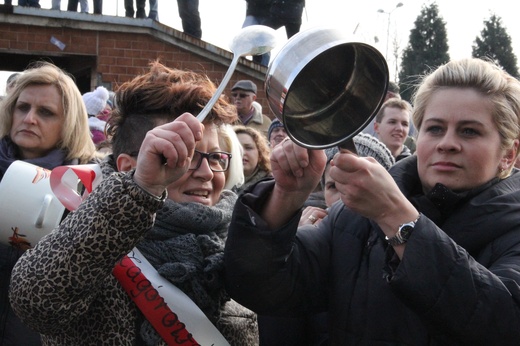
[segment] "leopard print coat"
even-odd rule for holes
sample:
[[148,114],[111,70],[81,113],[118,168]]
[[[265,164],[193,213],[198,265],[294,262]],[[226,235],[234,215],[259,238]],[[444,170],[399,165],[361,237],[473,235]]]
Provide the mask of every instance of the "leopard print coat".
[[[105,179],[76,211],[69,214],[59,227],[43,238],[34,248],[27,251],[20,259],[13,270],[10,297],[13,308],[24,322],[41,333],[44,345],[136,345],[139,338],[137,328],[142,315],[112,274],[113,264],[130,251],[153,225],[155,213],[163,202],[146,193],[133,181],[131,173],[116,173]],[[232,345],[256,345],[257,336],[247,332],[253,324],[256,329],[256,318],[231,302],[227,316],[229,321],[218,327]],[[241,328],[230,328],[229,324],[238,324]]]

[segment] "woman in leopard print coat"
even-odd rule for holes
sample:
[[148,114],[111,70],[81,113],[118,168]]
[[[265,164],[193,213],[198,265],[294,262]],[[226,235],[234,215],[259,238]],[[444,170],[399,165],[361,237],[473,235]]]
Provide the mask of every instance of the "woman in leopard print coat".
[[219,152],[218,123],[229,123],[235,117],[224,100],[219,101],[203,125],[188,112],[179,116],[184,110],[196,115],[215,90],[212,83],[195,73],[169,69],[156,62],[149,73],[123,85],[117,92],[117,108],[111,118],[109,136],[112,140],[113,152],[101,165],[105,179],[80,206],[77,210],[69,214],[56,230],[44,238],[21,258],[14,269],[10,297],[14,309],[24,322],[41,332],[44,343],[50,345],[166,345],[112,274],[115,264],[136,246],[161,275],[187,294],[232,345],[253,345],[257,343],[256,315],[229,299],[223,284],[223,250],[236,194],[223,189],[225,179],[223,171],[229,163],[225,156],[205,156],[200,154]]

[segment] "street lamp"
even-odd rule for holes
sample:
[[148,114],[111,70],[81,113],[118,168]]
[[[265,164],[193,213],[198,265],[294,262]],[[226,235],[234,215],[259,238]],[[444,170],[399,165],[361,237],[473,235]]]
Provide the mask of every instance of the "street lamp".
[[377,12],[379,13],[383,13],[388,15],[387,31],[386,50],[385,59],[388,60],[388,56],[389,40],[390,28],[391,18],[391,14],[398,8],[402,7],[404,4],[401,2],[399,2],[392,10],[388,12],[383,10],[384,9],[378,9]]

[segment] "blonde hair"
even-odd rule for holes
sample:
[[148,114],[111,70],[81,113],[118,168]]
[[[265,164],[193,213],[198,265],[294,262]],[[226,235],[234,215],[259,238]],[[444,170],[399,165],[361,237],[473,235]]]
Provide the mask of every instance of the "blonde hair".
[[[426,108],[435,92],[441,89],[450,88],[467,88],[475,90],[488,100],[492,106],[492,119],[498,130],[501,140],[501,149],[507,149],[511,148],[515,139],[520,139],[520,82],[494,63],[475,58],[451,61],[441,66],[430,74],[424,77],[414,96],[414,103],[413,120],[416,127],[420,132]],[[501,179],[510,175],[514,165],[498,174]]]
[[232,126],[228,124],[224,124],[218,127],[219,139],[221,150],[231,153],[231,159],[229,169],[225,172],[226,180],[224,188],[230,190],[236,187],[240,187],[244,183],[245,179],[243,171],[242,153],[243,151],[241,144],[238,139],[237,135],[234,131]]
[[78,159],[80,163],[88,163],[95,155],[96,148],[90,136],[90,132],[88,124],[88,115],[81,94],[72,78],[62,70],[53,64],[46,62],[40,62],[25,71],[17,77],[16,82],[11,90],[0,104],[0,137],[2,138],[9,135],[12,126],[15,107],[19,97],[23,90],[29,86],[38,85],[52,85],[56,87],[61,96],[64,115],[64,121],[60,141],[57,145],[57,149],[62,149],[66,151],[66,160]]

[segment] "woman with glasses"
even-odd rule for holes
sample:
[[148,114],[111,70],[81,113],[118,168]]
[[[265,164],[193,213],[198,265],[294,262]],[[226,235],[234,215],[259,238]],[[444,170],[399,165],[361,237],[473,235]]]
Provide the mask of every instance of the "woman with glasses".
[[245,180],[243,185],[238,189],[238,193],[242,192],[248,187],[254,184],[260,180],[271,175],[270,150],[266,138],[258,131],[250,127],[238,125],[234,127],[238,139],[242,146],[243,152],[242,158],[244,176]]
[[155,61],[148,72],[122,85],[116,94],[117,105],[109,121],[108,135],[113,151],[102,164],[104,180],[77,210],[69,215],[58,229],[20,260],[14,272],[17,283],[12,287],[11,298],[16,311],[25,322],[39,330],[47,344],[76,345],[82,344],[147,345],[171,344],[138,299],[143,296],[146,307],[156,310],[166,304],[173,311],[158,321],[172,336],[184,331],[189,345],[196,344],[201,325],[189,325],[163,295],[158,298],[155,291],[148,291],[148,273],[142,270],[147,280],[130,277],[123,261],[139,252],[153,266],[153,272],[186,294],[223,337],[232,345],[253,345],[257,343],[256,315],[230,300],[223,283],[223,254],[227,231],[236,197],[235,193],[224,189],[226,171],[230,165],[231,155],[219,146],[219,133],[224,125],[237,119],[232,107],[221,97],[202,125],[192,114],[198,114],[217,89],[206,76],[192,72],[170,69]]

